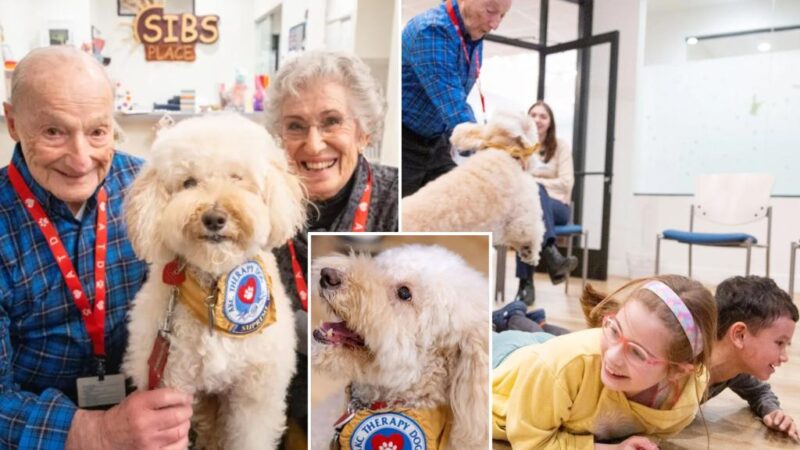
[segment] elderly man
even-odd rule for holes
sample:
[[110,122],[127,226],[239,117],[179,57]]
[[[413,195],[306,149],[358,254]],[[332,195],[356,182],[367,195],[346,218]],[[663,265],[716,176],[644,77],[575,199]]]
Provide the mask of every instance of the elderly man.
[[[136,258],[126,236],[122,210],[123,193],[140,167],[141,161],[113,149],[113,88],[100,66],[89,56],[67,46],[35,49],[19,63],[13,75],[10,103],[3,103],[8,131],[17,143],[10,164],[0,171],[0,341],[0,448],[119,449],[184,448],[187,443],[192,396],[168,388],[125,395],[124,379],[118,374],[126,340],[125,320],[127,307],[146,277],[146,265]],[[105,411],[89,411],[84,407],[118,404]]]
[[498,26],[511,6],[511,0],[446,0],[441,4],[411,19],[402,32],[402,196],[410,195],[430,181],[452,169],[455,165],[450,155],[449,137],[454,127],[463,122],[475,122],[474,114],[467,102],[467,97],[479,75],[482,57],[483,37]]

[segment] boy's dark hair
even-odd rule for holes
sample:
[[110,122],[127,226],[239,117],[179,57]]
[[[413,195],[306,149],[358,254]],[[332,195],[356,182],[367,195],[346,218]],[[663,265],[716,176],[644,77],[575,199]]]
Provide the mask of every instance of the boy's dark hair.
[[717,339],[722,339],[732,324],[740,321],[746,324],[751,333],[756,334],[762,329],[768,327],[776,320],[781,317],[786,317],[797,323],[800,318],[797,308],[788,293],[779,288],[772,279],[758,276],[737,276],[726,279],[718,286],[715,295],[718,312],[718,318]]

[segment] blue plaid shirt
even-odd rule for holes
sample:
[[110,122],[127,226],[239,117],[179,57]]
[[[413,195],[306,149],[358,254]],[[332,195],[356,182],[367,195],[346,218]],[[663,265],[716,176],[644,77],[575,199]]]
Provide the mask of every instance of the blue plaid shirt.
[[467,102],[467,97],[476,80],[478,63],[482,58],[483,39],[472,41],[464,26],[457,2],[452,1],[470,58],[468,65],[459,36],[449,17],[444,3],[411,19],[403,30],[402,39],[402,119],[403,125],[419,135],[430,138],[450,133],[455,126],[464,122],[475,122],[474,114]]
[[[74,304],[55,260],[41,232],[21,203],[7,176],[7,167],[0,170],[0,311],[0,448],[63,449],[77,404],[76,378],[95,375],[96,367],[91,344],[79,311]],[[109,196],[107,268],[107,301],[105,325],[105,344],[107,356],[107,373],[118,373],[127,338],[126,319],[127,306],[145,281],[147,265],[137,259],[128,240],[122,211],[123,191],[131,182],[141,166],[139,159],[117,152],[104,184]],[[17,144],[12,161],[55,225],[87,295],[94,301],[94,254],[96,211],[96,200],[93,196],[87,203],[82,220],[77,220],[65,204],[34,182]]]

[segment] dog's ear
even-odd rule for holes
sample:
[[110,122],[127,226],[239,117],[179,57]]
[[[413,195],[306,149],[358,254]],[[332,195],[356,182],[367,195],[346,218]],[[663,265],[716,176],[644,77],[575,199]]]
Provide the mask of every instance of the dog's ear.
[[270,172],[265,182],[264,199],[269,208],[270,214],[270,231],[264,248],[272,248],[282,246],[305,226],[307,196],[298,176],[291,172],[286,161],[270,160]]
[[164,253],[162,239],[157,231],[158,219],[167,203],[167,192],[158,180],[155,168],[149,162],[140,172],[128,190],[125,196],[124,212],[128,230],[128,235],[137,256],[150,263],[168,258]]
[[482,135],[483,131],[483,125],[469,122],[465,122],[456,126],[453,131],[450,140],[453,147],[458,150],[478,150],[482,148],[485,140]]
[[488,426],[486,418],[486,411],[489,404],[488,399],[488,336],[485,327],[479,326],[472,326],[458,342],[455,357],[451,360],[450,371],[451,384],[448,392],[454,420],[448,448],[474,448],[476,443],[488,442]]

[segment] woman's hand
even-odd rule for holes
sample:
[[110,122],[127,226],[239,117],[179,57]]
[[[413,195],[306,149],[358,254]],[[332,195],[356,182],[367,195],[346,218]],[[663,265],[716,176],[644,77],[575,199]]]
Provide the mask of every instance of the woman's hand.
[[791,438],[796,442],[800,442],[800,434],[798,431],[797,426],[792,417],[787,414],[782,410],[778,409],[764,416],[763,421],[768,428],[782,432]]
[[658,450],[658,445],[646,437],[640,436],[632,436],[618,444],[595,444],[595,449],[598,450]]

